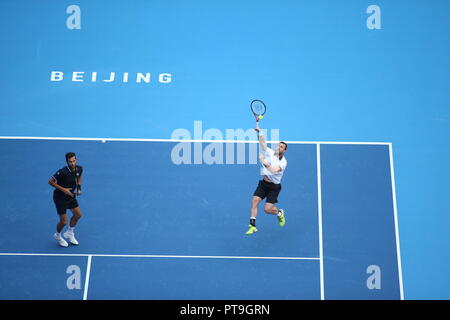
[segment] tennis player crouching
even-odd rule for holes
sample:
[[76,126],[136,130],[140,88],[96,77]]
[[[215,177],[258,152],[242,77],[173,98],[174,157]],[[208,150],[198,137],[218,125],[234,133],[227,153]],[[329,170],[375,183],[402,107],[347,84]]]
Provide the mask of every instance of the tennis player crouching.
[[282,228],[285,224],[285,218],[283,209],[278,209],[275,205],[278,201],[278,196],[281,190],[281,180],[287,165],[287,161],[284,155],[287,149],[287,144],[284,142],[279,142],[275,151],[267,147],[267,145],[259,127],[254,128],[258,133],[260,145],[263,153],[259,155],[259,160],[263,166],[262,171],[263,179],[259,181],[258,185],[253,195],[250,213],[250,221],[249,230],[245,233],[248,235],[252,234],[258,231],[256,227],[256,219],[258,212],[258,204],[265,198],[267,198],[266,202],[264,206],[264,211],[269,214],[276,215]]

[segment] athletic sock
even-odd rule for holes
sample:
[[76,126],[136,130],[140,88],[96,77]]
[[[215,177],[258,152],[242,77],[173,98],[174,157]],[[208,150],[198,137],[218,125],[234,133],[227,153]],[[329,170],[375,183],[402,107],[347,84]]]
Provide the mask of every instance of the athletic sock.
[[254,226],[255,228],[256,226],[256,218],[252,217],[250,219],[250,225]]
[[73,233],[74,233],[74,227],[69,227],[68,232]]
[[277,215],[279,218],[282,214],[280,210],[279,209]]

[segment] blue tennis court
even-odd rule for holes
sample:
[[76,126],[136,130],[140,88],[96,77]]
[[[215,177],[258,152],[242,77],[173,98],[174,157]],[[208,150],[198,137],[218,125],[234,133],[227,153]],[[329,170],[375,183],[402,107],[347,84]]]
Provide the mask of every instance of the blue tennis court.
[[[0,209],[4,212],[4,230],[0,236],[2,264],[10,271],[2,273],[1,298],[6,299],[226,299],[298,300],[303,299],[400,299],[402,295],[401,272],[397,243],[395,196],[391,170],[391,144],[370,144],[289,143],[290,165],[285,177],[280,205],[286,212],[287,225],[281,229],[273,217],[260,213],[258,217],[259,232],[251,236],[245,235],[251,197],[259,177],[259,166],[251,163],[238,164],[239,143],[223,143],[223,159],[227,158],[227,150],[232,152],[231,164],[174,164],[171,158],[172,150],[181,142],[163,141],[138,141],[42,139],[0,139],[1,149],[10,151],[1,155],[2,183],[10,186]],[[77,228],[80,245],[61,249],[51,236],[56,221],[51,187],[46,183],[60,162],[54,160],[67,149],[78,150],[80,163],[84,166],[84,194],[78,198],[84,215]],[[379,289],[368,286],[371,266],[379,267],[382,285]],[[78,288],[72,288],[68,283],[74,274],[67,271],[72,265],[78,268]],[[27,187],[30,191],[24,199],[21,185],[15,182],[35,177]],[[201,144],[203,152],[213,143]],[[250,143],[244,143],[246,152],[250,154]],[[20,170],[12,170],[17,163],[22,163]]]
[[[345,299],[378,300],[448,299],[450,295],[447,271],[450,267],[449,209],[450,117],[450,43],[446,37],[450,33],[449,0],[420,1],[310,0],[216,0],[155,0],[111,1],[101,0],[53,1],[1,0],[0,5],[1,59],[2,65],[0,113],[0,300],[113,300],[204,300],[340,300]],[[264,213],[261,202],[257,219],[258,232],[247,237],[252,196],[261,177],[255,122],[249,102],[261,99],[268,107],[259,124],[268,142],[287,141],[287,165],[278,204],[286,213],[286,226],[280,227],[276,217]],[[83,193],[78,199],[83,216],[74,230],[80,246],[59,247],[53,237],[58,219],[48,179],[66,164],[64,154],[74,151],[83,170]]]

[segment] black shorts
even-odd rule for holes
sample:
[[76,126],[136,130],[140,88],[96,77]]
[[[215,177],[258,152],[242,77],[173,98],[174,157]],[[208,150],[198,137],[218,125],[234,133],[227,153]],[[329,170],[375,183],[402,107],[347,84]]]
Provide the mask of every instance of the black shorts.
[[262,199],[267,198],[266,202],[274,204],[278,202],[277,198],[281,190],[281,184],[278,184],[270,183],[264,180],[260,180],[256,189],[253,195],[261,198]]
[[79,206],[79,205],[75,197],[71,198],[65,198],[55,197],[53,198],[58,215],[62,215],[66,214],[67,209],[73,209]]

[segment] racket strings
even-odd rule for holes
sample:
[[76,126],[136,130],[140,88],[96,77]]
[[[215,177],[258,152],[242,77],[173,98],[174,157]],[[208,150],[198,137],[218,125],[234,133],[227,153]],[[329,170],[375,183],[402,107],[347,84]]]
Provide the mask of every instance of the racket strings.
[[264,114],[266,110],[266,106],[265,105],[262,101],[258,100],[254,100],[253,102],[252,100],[251,106],[252,112],[256,115],[262,115]]

